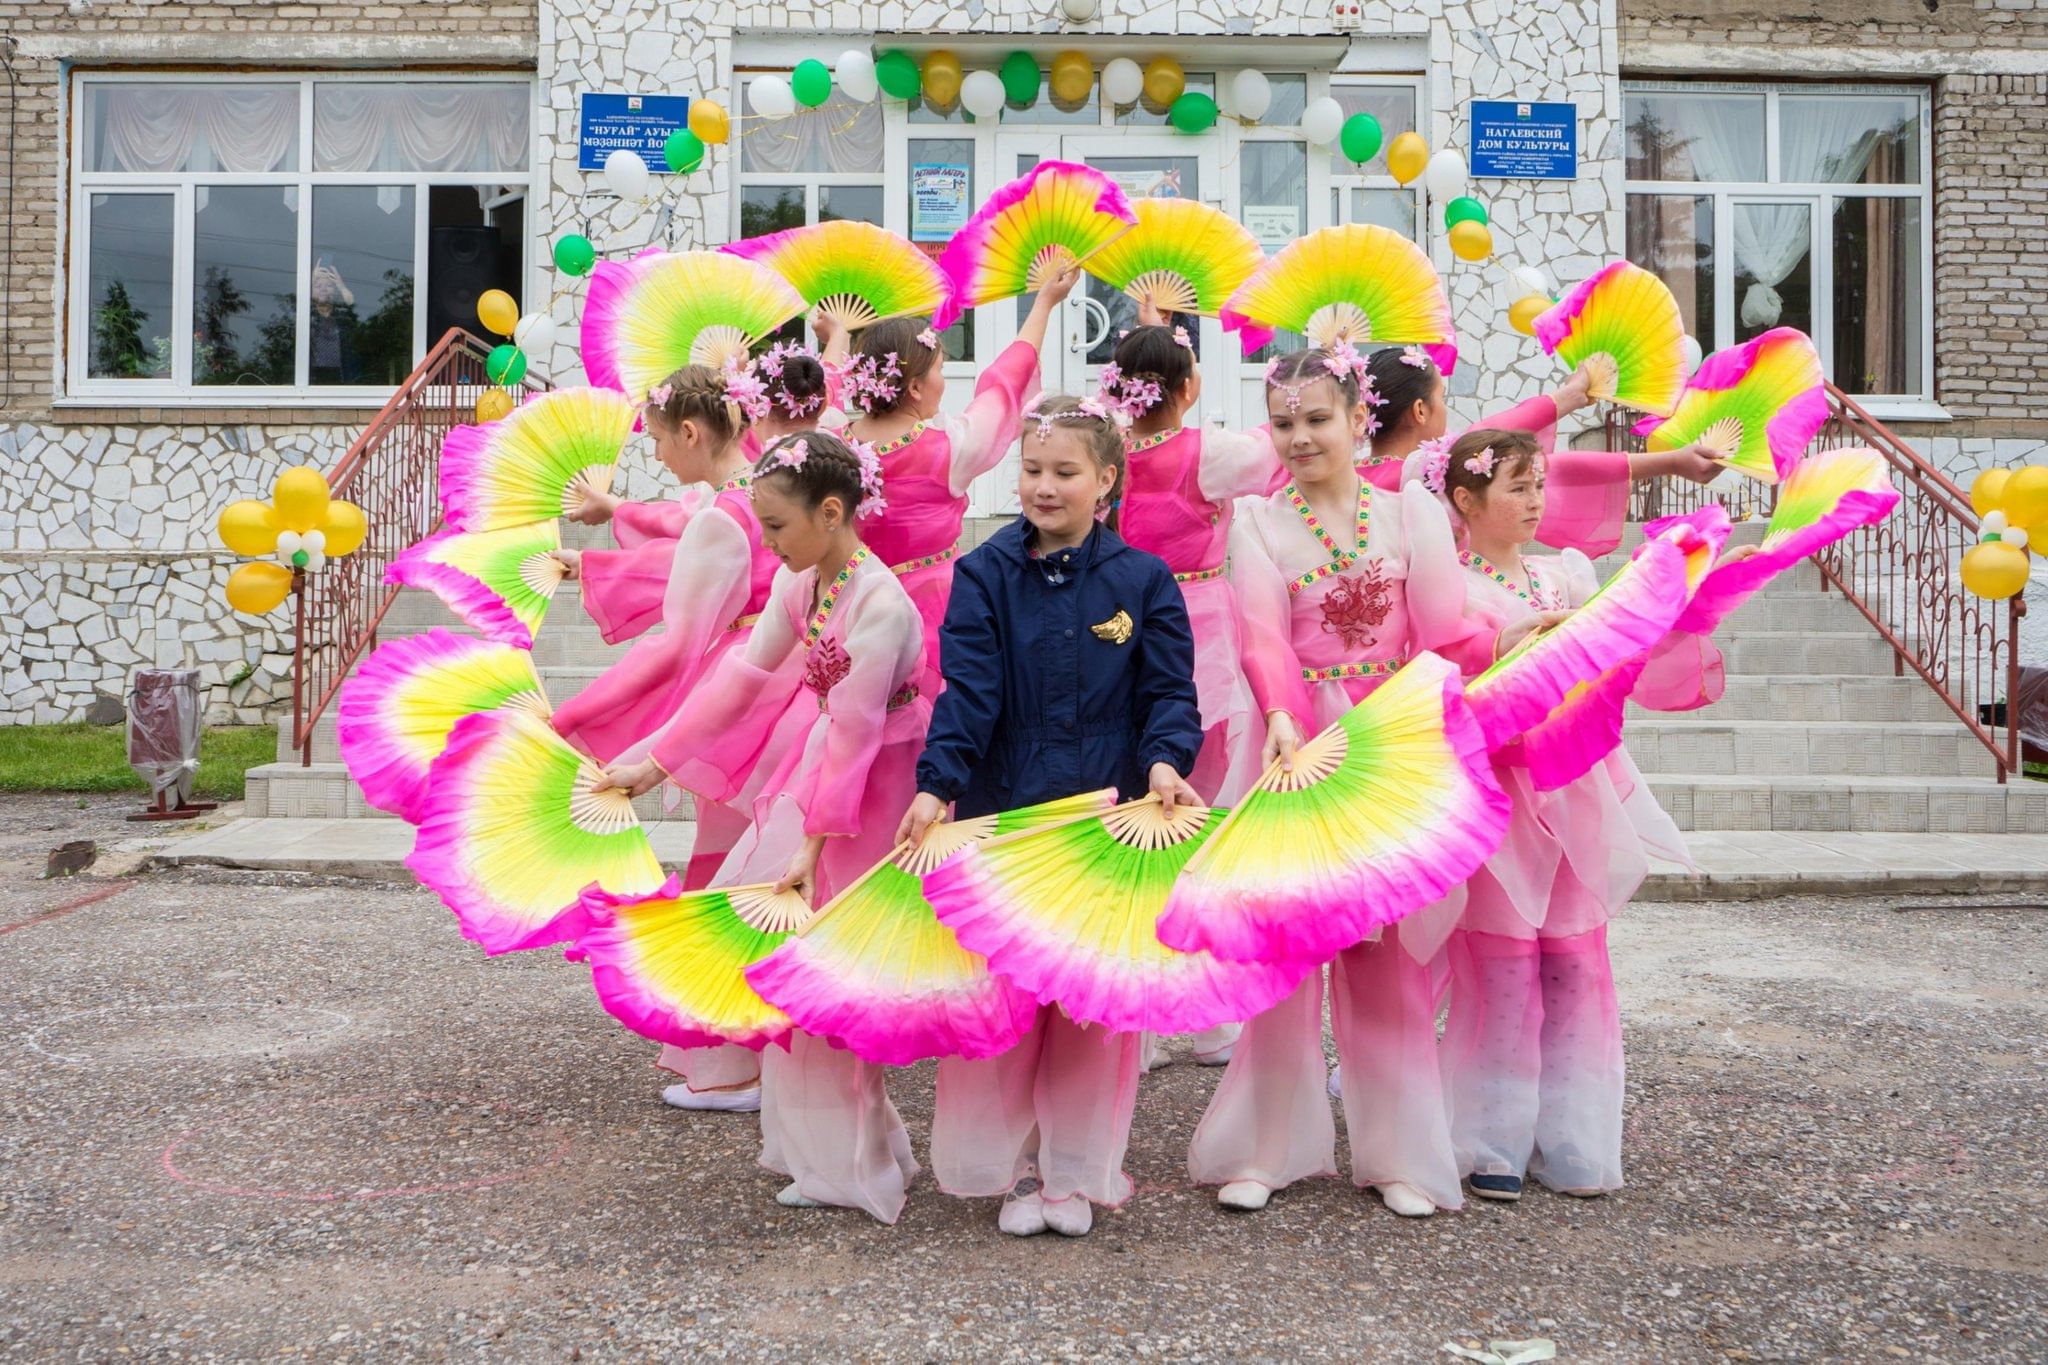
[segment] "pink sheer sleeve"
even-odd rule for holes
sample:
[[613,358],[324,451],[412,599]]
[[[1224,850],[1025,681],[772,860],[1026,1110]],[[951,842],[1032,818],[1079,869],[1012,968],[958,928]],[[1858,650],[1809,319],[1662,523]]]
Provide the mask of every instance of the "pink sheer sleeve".
[[1492,414],[1473,424],[1474,428],[1493,429],[1527,432],[1536,436],[1540,446],[1547,450],[1554,446],[1556,437],[1555,430],[1559,417],[1555,401],[1549,395],[1539,395],[1501,412]]
[[1236,591],[1243,616],[1242,665],[1261,712],[1288,711],[1302,737],[1313,735],[1317,729],[1311,698],[1291,636],[1291,606],[1285,578],[1247,517],[1232,526],[1228,575]]
[[1685,711],[1701,708],[1719,700],[1725,691],[1724,661],[1721,653],[1710,637],[1688,632],[1673,632],[1650,651],[1647,664],[1630,697],[1648,709],[1663,711]]
[[1499,624],[1470,610],[1467,573],[1459,562],[1448,517],[1440,501],[1418,482],[1409,482],[1399,492],[1399,510],[1407,558],[1406,600],[1411,632],[1410,656],[1425,650],[1433,651],[1457,665],[1467,676],[1482,671],[1492,663]]
[[890,696],[902,683],[915,676],[923,637],[921,617],[902,594],[871,593],[859,618],[850,622],[842,642],[850,664],[848,673],[831,688],[821,723],[825,728],[823,746],[808,789],[796,794],[805,816],[804,829],[807,835],[850,836],[862,833],[861,814],[871,768],[883,745]]
[[1242,496],[1270,494],[1285,484],[1286,475],[1274,446],[1268,425],[1240,432],[1230,432],[1209,428],[1201,429],[1199,487],[1204,497],[1219,504]]
[[614,539],[620,550],[631,550],[648,541],[674,541],[679,539],[694,507],[681,501],[666,500],[658,502],[623,502],[615,509],[612,521]]
[[1020,340],[1007,347],[977,380],[975,395],[962,414],[947,421],[946,428],[951,441],[950,486],[955,496],[963,496],[976,478],[996,466],[1020,434],[1022,412],[1041,389],[1040,358],[1038,349]]
[[1539,541],[1554,548],[1579,550],[1589,555],[1604,555],[1619,545],[1627,515],[1631,483],[1628,456],[1625,452],[1561,450],[1547,456],[1545,512],[1535,534]]
[[653,749],[652,757],[677,785],[713,801],[729,802],[741,792],[802,679],[795,599],[809,579],[780,570],[771,598],[744,649],[726,652],[712,673],[692,692]]
[[580,557],[578,577],[583,604],[607,644],[618,644],[639,635],[661,621],[664,597],[679,540],[673,538],[642,540],[629,549],[585,551]]

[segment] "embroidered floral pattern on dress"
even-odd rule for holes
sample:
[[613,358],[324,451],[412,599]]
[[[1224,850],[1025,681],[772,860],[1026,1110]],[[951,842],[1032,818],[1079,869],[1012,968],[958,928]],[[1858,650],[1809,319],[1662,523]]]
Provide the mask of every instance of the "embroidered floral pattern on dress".
[[1392,608],[1392,586],[1386,578],[1379,562],[1374,560],[1358,573],[1342,575],[1321,603],[1324,632],[1337,635],[1346,648],[1358,648],[1373,644],[1377,627],[1385,621]]
[[823,640],[807,650],[803,679],[804,686],[818,695],[822,704],[824,697],[851,672],[851,659],[837,640]]

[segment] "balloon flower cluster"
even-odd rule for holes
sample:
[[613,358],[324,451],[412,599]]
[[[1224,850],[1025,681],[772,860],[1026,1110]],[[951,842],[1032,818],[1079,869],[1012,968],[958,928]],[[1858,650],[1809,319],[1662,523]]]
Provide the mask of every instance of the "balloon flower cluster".
[[224,507],[217,522],[221,540],[233,553],[260,558],[236,568],[227,581],[224,594],[232,609],[255,615],[266,614],[284,602],[299,574],[320,570],[328,558],[344,557],[359,548],[368,532],[364,511],[353,503],[331,498],[325,475],[308,465],[284,469],[274,484],[271,502],[239,500]]
[[2030,578],[2030,538],[2048,524],[2048,466],[2031,465],[2015,469],[1989,469],[1977,475],[1968,492],[1973,509],[1980,515],[1979,543],[1964,553],[1960,573],[1966,590],[1989,600],[2007,600],[2022,591]]

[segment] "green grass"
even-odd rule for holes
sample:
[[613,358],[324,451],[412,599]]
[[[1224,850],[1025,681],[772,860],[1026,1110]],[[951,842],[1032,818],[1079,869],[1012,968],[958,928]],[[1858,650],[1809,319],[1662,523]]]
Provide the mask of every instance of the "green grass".
[[[146,792],[147,786],[127,763],[125,725],[100,726],[80,722],[37,726],[0,726],[0,792]],[[276,728],[272,726],[207,727],[202,739],[195,794],[209,799],[242,800],[245,769],[275,760]]]

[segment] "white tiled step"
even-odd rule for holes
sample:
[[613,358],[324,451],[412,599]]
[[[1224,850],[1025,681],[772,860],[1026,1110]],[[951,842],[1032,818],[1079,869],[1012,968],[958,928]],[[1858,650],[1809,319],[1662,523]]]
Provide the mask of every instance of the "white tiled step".
[[[340,762],[317,762],[304,766],[292,761],[267,764],[247,770],[246,813],[253,818],[331,819],[392,818],[386,812],[370,807]],[[635,808],[644,823],[692,820],[693,806],[685,799],[671,812],[663,811],[659,789],[635,801]]]
[[1656,773],[1648,778],[1652,791],[1681,829],[1724,830],[1980,833],[2048,833],[2048,785],[2019,781],[2002,786],[1988,779],[1885,777],[1767,777]]
[[1644,772],[1771,776],[1840,775],[1954,777],[1995,777],[1995,764],[1989,751],[1961,724],[1933,722],[1854,722],[1760,721],[1744,719],[1677,721],[1660,718],[1631,720],[1623,732],[1628,751]]
[[1895,668],[1895,652],[1872,632],[1746,631],[1719,640],[1727,674],[1734,674],[1891,675]]
[[1714,705],[1689,712],[1655,712],[1631,704],[1627,721],[1633,726],[1639,719],[1718,725],[1751,718],[1767,721],[1954,721],[1954,716],[1941,698],[1916,677],[1820,677],[1785,673],[1780,675],[1730,675],[1723,698]]

